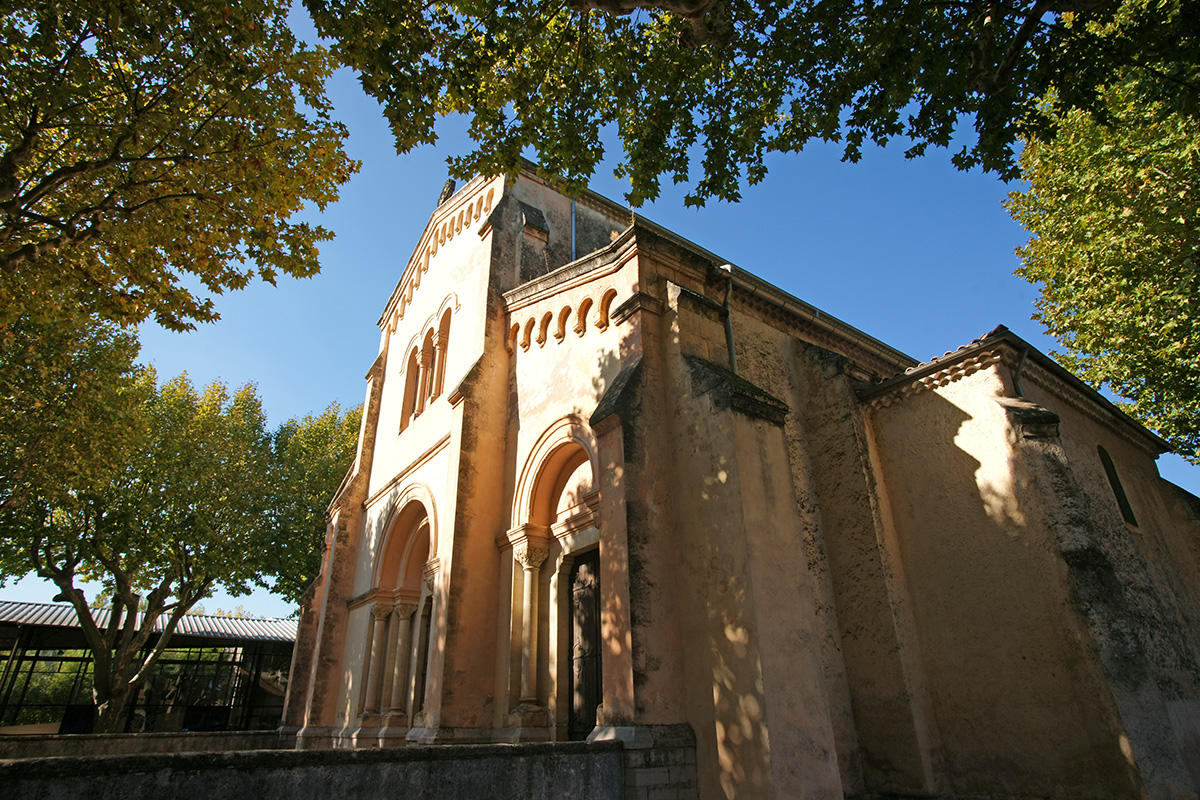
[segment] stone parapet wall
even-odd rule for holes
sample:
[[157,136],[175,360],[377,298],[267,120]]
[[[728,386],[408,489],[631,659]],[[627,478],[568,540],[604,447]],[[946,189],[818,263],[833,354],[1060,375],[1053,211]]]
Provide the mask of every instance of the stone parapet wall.
[[618,800],[626,796],[624,758],[620,742],[507,744],[342,751],[296,751],[165,754],[22,760],[0,764],[0,781],[6,796],[40,800],[99,800],[118,796],[124,800],[161,800],[166,797],[199,800],[251,797],[255,800],[289,800],[316,797],[351,797],[357,800],[392,800],[397,797],[436,797],[442,800],[496,798]]
[[695,737],[689,725],[648,725],[642,728],[649,736],[636,738],[632,741],[625,741],[624,762],[624,800],[696,800],[698,796],[698,784]]
[[199,732],[165,732],[132,734],[0,735],[0,759],[6,760],[63,757],[108,756],[172,753],[204,753],[261,750],[288,750],[295,746],[295,734],[269,730],[265,731]]

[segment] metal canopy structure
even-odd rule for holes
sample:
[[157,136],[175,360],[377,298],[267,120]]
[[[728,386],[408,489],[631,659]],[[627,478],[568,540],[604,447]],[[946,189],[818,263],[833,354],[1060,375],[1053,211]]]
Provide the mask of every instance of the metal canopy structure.
[[[279,726],[296,632],[295,620],[251,619],[189,614],[182,619],[145,685],[132,697],[125,714],[126,732],[196,730],[264,730]],[[39,733],[90,733],[95,714],[91,698],[92,662],[76,614],[70,605],[0,601],[0,734]],[[108,623],[109,611],[95,610],[93,617],[101,628]],[[146,648],[156,645],[158,625]]]

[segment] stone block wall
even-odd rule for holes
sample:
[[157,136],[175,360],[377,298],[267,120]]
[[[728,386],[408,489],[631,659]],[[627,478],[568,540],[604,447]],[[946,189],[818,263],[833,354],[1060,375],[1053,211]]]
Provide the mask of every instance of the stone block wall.
[[486,798],[526,798],[530,800],[620,800],[623,796],[658,800],[682,795],[659,792],[662,777],[683,764],[649,762],[632,771],[652,783],[627,794],[624,755],[620,742],[531,744],[429,747],[343,751],[275,751],[62,758],[11,761],[0,765],[0,781],[4,796],[35,800],[96,800],[119,797],[123,800],[163,800],[167,798],[226,800],[233,797],[251,797],[257,800],[298,800],[316,797],[345,797],[360,800],[392,800],[397,797],[436,797],[440,800],[482,800]]
[[650,741],[626,741],[624,753],[624,800],[696,800],[698,796],[698,783],[695,738],[689,725],[656,725],[647,727],[651,733]]

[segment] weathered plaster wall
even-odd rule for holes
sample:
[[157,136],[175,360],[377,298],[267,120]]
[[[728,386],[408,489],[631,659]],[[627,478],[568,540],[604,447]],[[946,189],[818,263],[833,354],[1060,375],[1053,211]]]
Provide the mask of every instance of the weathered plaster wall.
[[[935,728],[928,724],[929,711],[902,575],[880,508],[884,502],[871,474],[869,450],[854,383],[879,366],[846,342],[831,342],[828,334],[816,335],[809,324],[735,294],[733,332],[739,373],[790,404],[785,430],[802,542],[819,629],[823,668],[842,784],[848,794],[876,791],[937,792],[933,761],[938,746]],[[727,358],[715,341],[711,348]]]
[[816,599],[800,538],[801,525],[783,427],[786,405],[696,354],[723,354],[724,329],[719,312],[705,297],[668,282],[664,327],[672,497],[690,498],[676,507],[674,532],[685,659],[688,717],[697,732],[701,789],[706,796],[748,796],[840,797],[843,793],[819,643],[820,629],[815,612]]
[[804,421],[804,453],[813,461],[811,502],[820,514],[820,540],[828,559],[827,571],[820,550],[811,551],[810,568],[827,578],[834,608],[824,617],[837,626],[830,635],[837,663],[844,663],[845,689],[853,704],[852,737],[839,738],[838,760],[861,765],[860,791],[936,793],[943,789],[939,776],[940,741],[933,715],[903,565],[898,550],[885,487],[879,482],[863,413],[847,371],[846,357],[812,344],[796,341],[793,350],[797,390],[796,415]]
[[1116,797],[1137,795],[1137,779],[1120,750],[1121,728],[1085,644],[1086,634],[1072,608],[1065,567],[1047,529],[1035,515],[1037,502],[1017,476],[1009,423],[998,399],[1006,390],[994,365],[932,391],[923,391],[872,413],[871,420],[882,473],[888,493],[938,728],[949,789],[962,793],[1077,795]]
[[[303,726],[297,735],[298,748],[315,749],[332,747],[341,727],[336,721],[347,629],[347,616],[358,546],[363,522],[362,504],[366,498],[370,465],[373,461],[383,383],[383,357],[376,358],[367,374],[366,396],[355,461],[332,503],[317,591],[313,600],[317,618],[312,666],[306,691],[301,695],[305,704]],[[288,707],[284,715],[292,718],[294,712]]]
[[637,725],[678,723],[684,721],[683,644],[680,616],[683,602],[676,581],[678,550],[673,532],[677,530],[676,504],[671,485],[669,408],[663,394],[667,358],[659,332],[663,307],[662,287],[653,283],[653,266],[640,252],[642,242],[638,241],[639,254],[636,263],[636,294],[623,301],[619,326],[621,362],[634,371],[622,394],[619,421],[621,458],[611,491],[621,497],[620,519],[610,510],[602,515],[602,560],[609,543],[612,560],[601,569],[612,590],[605,589],[605,613],[620,621],[605,638],[617,670],[611,678],[606,675],[605,704],[616,689],[607,682],[620,683],[623,702],[609,717],[607,724]]
[[303,724],[308,704],[309,680],[313,667],[313,659],[316,650],[319,613],[317,598],[319,594],[319,581],[314,580],[301,595],[296,639],[294,644],[280,730],[292,737]]
[[[1144,434],[1116,417],[1099,413],[1095,401],[1078,395],[1042,368],[1027,369],[1023,382],[1028,399],[1059,415],[1059,436],[1044,443],[1026,438],[1027,464],[1030,481],[1047,501],[1047,523],[1055,532],[1071,578],[1075,607],[1088,624],[1098,661],[1120,715],[1126,746],[1150,795],[1157,797],[1184,797],[1200,789],[1197,736],[1200,731],[1200,679],[1196,593],[1200,588],[1188,536],[1187,521],[1172,514],[1168,485],[1159,479],[1153,461],[1157,448]],[[1097,451],[1097,444],[1109,452],[1137,523],[1124,520]],[[1091,513],[1081,518],[1074,510],[1085,506]]]
[[509,262],[512,266],[512,281],[505,289],[542,276],[608,245],[616,234],[631,223],[631,213],[596,196],[583,196],[577,200],[560,194],[541,180],[529,175],[522,175],[520,179],[506,187],[506,192],[526,207],[520,209],[521,235],[516,238],[513,257]]

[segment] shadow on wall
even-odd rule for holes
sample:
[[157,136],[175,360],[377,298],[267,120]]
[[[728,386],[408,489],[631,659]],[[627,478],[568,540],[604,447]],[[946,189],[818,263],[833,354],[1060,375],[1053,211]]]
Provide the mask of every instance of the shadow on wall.
[[875,413],[874,429],[897,538],[896,544],[935,720],[943,750],[941,759],[952,791],[963,794],[1124,797],[1136,788],[1133,766],[1121,755],[1121,736],[1102,676],[1097,673],[1067,580],[1066,568],[1041,505],[1045,490],[1019,461],[1021,443],[999,441],[1003,411],[978,419],[936,393],[927,392]]
[[[633,644],[618,633],[626,628],[624,621],[631,618],[631,610],[625,607],[625,596],[602,583],[599,620],[602,666],[604,661],[615,664],[626,663],[632,656],[629,650]],[[612,387],[623,367],[621,355],[607,350],[598,354],[592,381],[593,394],[586,409],[576,405],[574,411],[588,419]],[[612,537],[603,538],[600,546],[601,576],[616,574],[620,582],[627,586],[629,582],[628,567],[630,557],[626,548],[618,546]],[[602,454],[598,469],[609,473],[604,478],[597,474],[596,489],[607,483],[617,492],[624,491],[624,464],[604,463]],[[602,708],[598,714],[598,721],[608,725],[622,723],[611,710],[606,714]],[[619,352],[625,353],[624,334]],[[612,680],[604,680],[602,685],[612,685]],[[629,459],[628,443],[624,458]]]
[[[431,521],[431,499],[423,487],[416,485],[393,491],[386,504],[392,512],[374,522],[374,528],[365,533],[377,550],[370,555],[374,566],[371,589],[355,600],[356,605],[370,604],[365,630],[360,631],[363,654],[357,676],[350,667],[343,673],[349,697],[357,697],[357,707],[349,710],[358,717],[346,721],[365,729],[386,728],[398,734],[410,727],[417,727],[423,722],[431,659],[445,645],[440,636],[431,638],[438,575],[437,544]],[[358,742],[369,747],[374,742]]]

